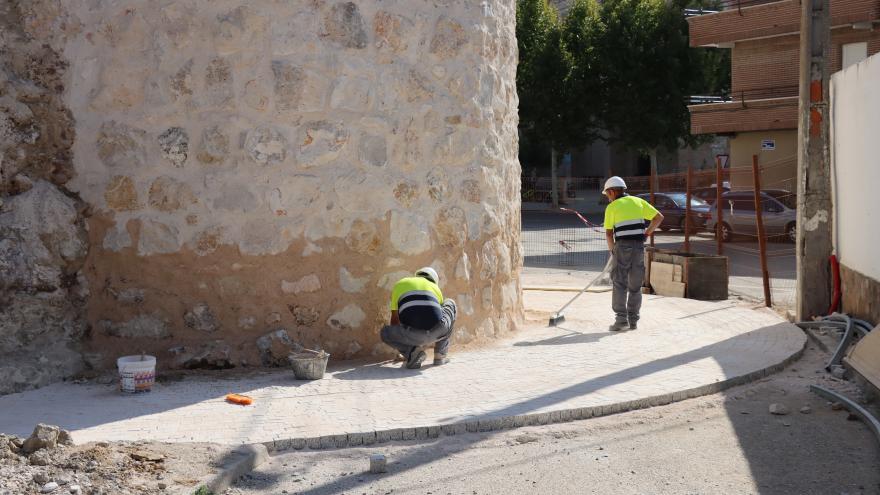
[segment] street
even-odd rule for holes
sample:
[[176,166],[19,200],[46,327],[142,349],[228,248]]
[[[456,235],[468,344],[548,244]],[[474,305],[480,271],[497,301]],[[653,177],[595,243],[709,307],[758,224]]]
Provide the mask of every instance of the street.
[[[524,286],[557,287],[581,287],[601,271],[607,259],[607,247],[602,227],[588,227],[574,215],[543,211],[525,211],[522,217],[522,236],[524,263],[522,278]],[[763,301],[763,287],[758,242],[745,238],[739,238],[724,244],[724,254],[729,260],[729,289],[731,294],[755,301]],[[774,239],[767,242],[768,264],[773,306],[789,310],[794,304],[796,282],[795,245]],[[655,233],[655,246],[662,249],[683,250],[684,236],[679,230]],[[709,232],[702,232],[690,238],[691,252],[706,254],[717,254],[717,242]],[[598,226],[602,223],[601,213],[584,215],[588,221]]]
[[[848,421],[846,411],[833,411],[828,403],[806,390],[809,383],[817,383],[854,393],[848,382],[838,381],[820,370],[827,355],[810,344],[803,358],[776,375],[721,393],[665,406],[565,424],[529,427],[492,433],[471,433],[421,442],[401,442],[370,447],[322,451],[290,451],[280,453],[229,489],[226,495],[311,494],[525,494],[548,493],[573,494],[591,493],[612,494],[645,493],[683,494],[702,493],[749,494],[880,494],[880,451],[876,439],[860,421]],[[368,474],[369,454],[379,452],[388,457],[387,474]],[[767,412],[771,403],[785,404],[791,412],[783,417]],[[808,413],[798,411],[808,406]]]

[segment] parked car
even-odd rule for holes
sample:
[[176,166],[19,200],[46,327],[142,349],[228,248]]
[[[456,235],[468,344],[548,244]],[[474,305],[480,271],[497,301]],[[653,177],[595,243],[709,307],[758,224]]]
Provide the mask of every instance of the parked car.
[[[663,222],[659,225],[660,230],[665,231],[672,229],[677,229],[684,231],[685,227],[686,205],[686,193],[680,192],[672,193],[655,193],[655,200],[653,204],[664,216]],[[691,233],[695,232],[704,228],[711,217],[710,206],[704,201],[700,199],[691,197]],[[650,202],[650,194],[639,194],[638,197]]]
[[[788,242],[796,242],[796,201],[794,193],[783,190],[767,190],[761,192],[762,214],[765,233],[768,238],[780,238]],[[721,227],[722,241],[727,242],[731,241],[736,235],[745,235],[757,237],[757,223],[755,211],[755,200],[754,191],[736,191],[725,193],[722,197],[723,213]],[[708,225],[710,229],[715,230],[717,215],[715,204],[711,208],[711,219]]]
[[[697,188],[692,191],[692,196],[700,199],[711,205],[716,201],[717,195],[717,191],[716,187],[713,186],[709,187]],[[730,187],[722,184],[722,194],[730,191]]]

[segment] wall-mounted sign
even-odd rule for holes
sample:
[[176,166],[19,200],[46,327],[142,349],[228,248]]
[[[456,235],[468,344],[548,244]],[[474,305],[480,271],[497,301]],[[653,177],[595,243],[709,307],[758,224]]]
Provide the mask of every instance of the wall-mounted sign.
[[773,139],[765,139],[761,141],[761,150],[764,151],[771,151],[775,150],[775,140]]

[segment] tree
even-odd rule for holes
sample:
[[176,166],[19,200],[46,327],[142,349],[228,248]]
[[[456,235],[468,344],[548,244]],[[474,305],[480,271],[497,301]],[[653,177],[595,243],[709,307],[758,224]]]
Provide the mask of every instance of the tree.
[[726,96],[730,94],[731,84],[731,62],[729,49],[715,48],[700,48],[691,48],[697,58],[697,64],[701,73],[698,84],[693,89],[695,95]]
[[687,25],[680,7],[674,1],[668,4],[663,0],[607,0],[601,4],[601,17],[604,29],[599,38],[597,50],[603,78],[603,94],[600,117],[604,125],[616,139],[628,147],[646,153],[655,154],[658,148],[676,149],[681,141],[689,139],[689,117],[686,100],[700,75],[696,56],[688,46]]
[[574,135],[567,144],[578,146],[590,143],[598,138],[601,124],[598,119],[597,110],[603,96],[603,79],[598,59],[597,40],[601,39],[604,28],[599,15],[599,6],[596,0],[574,0],[561,26],[563,44],[569,55],[571,64],[567,81],[567,92],[570,98],[562,112],[571,127],[571,131]]
[[520,98],[520,121],[526,132],[542,140],[561,140],[560,134],[568,132],[566,123],[560,114],[567,98],[565,85],[570,69],[570,57],[561,42],[557,12],[544,0],[519,0],[517,8],[517,36],[520,58],[517,70],[517,88]]
[[[519,64],[517,68],[517,86],[520,102],[519,114],[524,141],[530,143],[540,142],[551,144],[551,175],[555,178],[555,150],[581,146],[595,139],[595,121],[590,103],[593,93],[583,94],[584,81],[588,79],[586,72],[578,65],[566,43],[580,41],[569,25],[561,23],[557,13],[545,0],[517,0],[517,37],[519,52]],[[553,204],[558,204],[555,179],[553,185]]]
[[701,140],[690,134],[690,115],[687,108],[687,98],[694,94],[724,94],[729,92],[729,51],[688,47],[688,28],[683,9],[703,0],[581,0],[574,0],[565,19],[561,21],[546,0],[517,0],[517,34],[520,58],[517,74],[523,141],[552,143],[555,148],[576,148],[597,140],[600,129],[608,131],[603,138],[652,156],[653,161],[659,148],[676,149],[683,143],[694,145]]

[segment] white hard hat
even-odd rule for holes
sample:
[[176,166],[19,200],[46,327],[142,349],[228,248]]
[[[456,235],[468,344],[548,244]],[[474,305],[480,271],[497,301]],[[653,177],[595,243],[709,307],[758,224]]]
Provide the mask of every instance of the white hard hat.
[[415,276],[421,276],[430,280],[435,284],[439,283],[439,278],[437,272],[433,268],[429,267],[424,267],[415,272]]
[[622,178],[618,176],[612,176],[606,181],[603,190],[604,194],[608,189],[615,188],[621,188],[625,189],[627,188],[626,184]]

